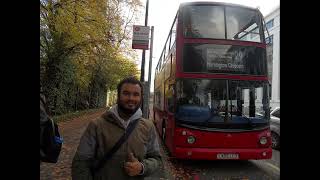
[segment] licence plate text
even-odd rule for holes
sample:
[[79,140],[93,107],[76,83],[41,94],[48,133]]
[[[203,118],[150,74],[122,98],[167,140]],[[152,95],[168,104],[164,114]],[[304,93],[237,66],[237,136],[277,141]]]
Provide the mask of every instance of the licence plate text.
[[217,154],[217,159],[239,159],[239,154],[224,153],[219,153],[221,154]]

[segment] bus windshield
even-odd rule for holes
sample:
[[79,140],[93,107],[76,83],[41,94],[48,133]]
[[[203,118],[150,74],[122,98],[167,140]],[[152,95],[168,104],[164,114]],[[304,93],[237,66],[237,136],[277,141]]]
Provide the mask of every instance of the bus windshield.
[[177,103],[176,114],[176,118],[179,123],[200,126],[230,129],[252,129],[256,127],[264,127],[268,125],[269,119],[268,84],[267,82],[230,80],[189,79],[179,79],[176,84]]
[[206,5],[188,5],[183,10],[183,28],[184,36],[188,38],[203,38],[224,39],[237,40],[259,42],[263,42],[262,30],[261,26],[262,18],[259,12],[251,9],[228,6]]

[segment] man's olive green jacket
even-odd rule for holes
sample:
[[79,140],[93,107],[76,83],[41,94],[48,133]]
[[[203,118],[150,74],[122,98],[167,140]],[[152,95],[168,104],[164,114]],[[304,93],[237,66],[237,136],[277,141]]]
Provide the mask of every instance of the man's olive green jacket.
[[[157,170],[161,161],[160,158],[159,145],[157,140],[155,127],[152,121],[147,119],[142,118],[142,113],[140,109],[125,122],[118,114],[118,109],[116,104],[111,110],[107,111],[100,117],[90,122],[87,128],[82,136],[77,150],[72,163],[72,180],[117,180],[130,179],[135,180],[142,179]],[[92,176],[90,168],[94,160],[101,159],[103,158],[106,152],[108,152],[125,132],[127,124],[137,120],[139,121],[137,125],[126,142],[125,141],[116,153],[108,160],[102,168]],[[128,157],[128,153],[133,153],[136,158],[142,163],[143,167],[142,175],[131,177],[126,174],[123,167]]]

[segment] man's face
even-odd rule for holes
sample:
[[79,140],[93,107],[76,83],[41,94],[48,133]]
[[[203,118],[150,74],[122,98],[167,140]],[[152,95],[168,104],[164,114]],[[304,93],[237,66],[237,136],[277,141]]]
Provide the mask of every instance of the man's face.
[[140,107],[141,101],[141,89],[139,85],[138,84],[124,83],[121,88],[120,93],[120,95],[118,103],[123,110],[124,110],[128,113],[133,113]]

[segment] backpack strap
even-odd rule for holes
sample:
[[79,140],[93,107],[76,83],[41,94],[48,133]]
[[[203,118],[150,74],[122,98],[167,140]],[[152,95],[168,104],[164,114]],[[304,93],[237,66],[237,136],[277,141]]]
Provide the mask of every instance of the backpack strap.
[[53,138],[54,137],[56,136],[55,130],[56,126],[53,119],[48,115],[48,111],[49,113],[48,108],[46,103],[45,96],[42,94],[40,94],[40,100],[42,103],[44,109],[44,113],[45,119],[46,117],[49,122],[46,123],[50,123],[52,127]]
[[45,95],[41,93],[40,94],[40,100],[46,113],[50,115],[46,100]]
[[98,160],[98,162],[93,165],[92,170],[95,172],[102,168],[104,164],[105,164],[107,160],[109,160],[112,156],[120,147],[128,138],[135,128],[138,123],[139,119],[132,122],[130,123],[125,131],[125,132],[121,137],[115,144],[108,153],[106,153],[103,159]]

